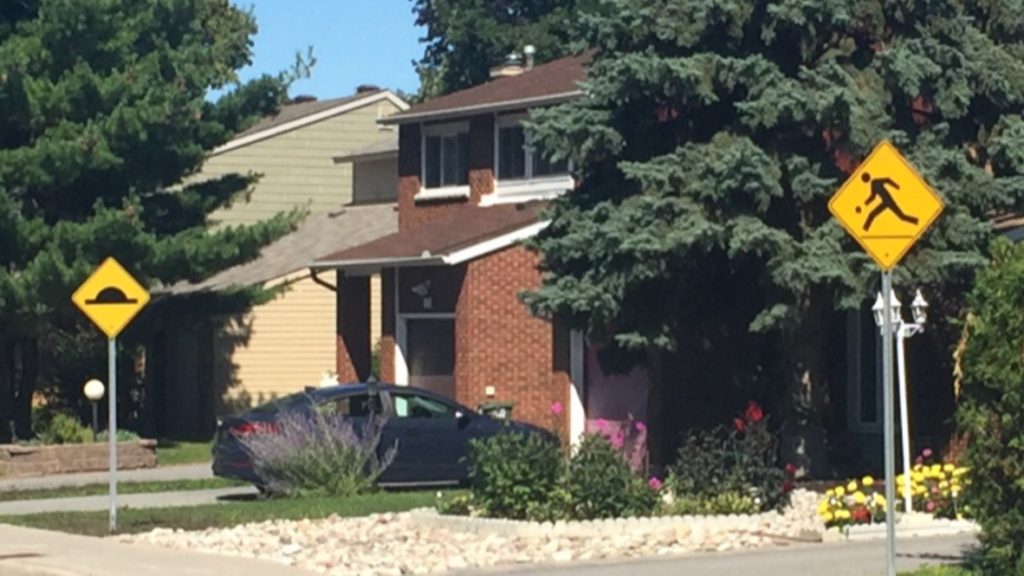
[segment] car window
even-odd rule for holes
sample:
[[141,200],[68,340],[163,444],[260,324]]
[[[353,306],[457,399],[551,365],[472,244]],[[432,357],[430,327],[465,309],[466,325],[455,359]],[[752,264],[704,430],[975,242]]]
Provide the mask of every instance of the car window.
[[371,408],[370,400],[368,394],[355,394],[336,397],[325,400],[317,404],[316,408],[319,413],[326,416],[341,416],[364,417],[370,414]]
[[455,409],[444,403],[428,397],[412,393],[400,392],[392,392],[392,398],[395,416],[399,418],[423,418],[442,419],[455,417]]
[[301,405],[310,401],[309,395],[303,392],[298,392],[271,401],[253,408],[251,411],[255,413],[269,413],[295,409]]

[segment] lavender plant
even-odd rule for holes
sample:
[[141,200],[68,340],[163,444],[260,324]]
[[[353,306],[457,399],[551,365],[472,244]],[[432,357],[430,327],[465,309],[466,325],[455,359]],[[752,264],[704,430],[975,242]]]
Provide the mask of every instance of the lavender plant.
[[397,444],[378,452],[385,419],[377,417],[368,418],[363,425],[357,428],[350,419],[339,416],[329,416],[313,411],[313,413],[287,413],[276,422],[272,433],[254,434],[240,437],[241,443],[253,462],[254,470],[268,490],[272,493],[290,496],[325,495],[330,496],[350,496],[372,489],[379,477],[393,461],[397,448]]

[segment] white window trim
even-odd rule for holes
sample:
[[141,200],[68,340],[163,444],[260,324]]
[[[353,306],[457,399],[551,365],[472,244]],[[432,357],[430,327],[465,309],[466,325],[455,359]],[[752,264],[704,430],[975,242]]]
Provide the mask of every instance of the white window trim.
[[469,122],[463,121],[451,123],[427,125],[421,125],[420,154],[420,189],[414,197],[415,201],[460,198],[468,198],[470,194],[470,185],[444,186],[433,188],[425,187],[426,177],[426,138],[436,136],[451,136],[463,133],[469,134]]
[[525,114],[514,114],[512,115],[496,116],[494,123],[494,191],[481,199],[480,205],[484,206],[552,199],[566,193],[575,187],[575,182],[571,175],[571,162],[569,166],[570,173],[533,177],[533,154],[528,145],[525,157],[525,177],[501,181],[498,176],[500,172],[500,129],[519,125],[529,116]]

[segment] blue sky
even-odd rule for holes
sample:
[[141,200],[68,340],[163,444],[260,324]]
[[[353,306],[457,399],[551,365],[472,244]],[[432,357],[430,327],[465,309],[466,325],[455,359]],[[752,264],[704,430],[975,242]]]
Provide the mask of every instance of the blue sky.
[[358,84],[370,84],[412,92],[418,90],[419,82],[411,62],[422,55],[423,45],[418,42],[424,30],[415,26],[411,0],[231,0],[242,8],[253,8],[259,28],[255,41],[253,65],[240,72],[243,80],[265,73],[275,73],[287,68],[294,62],[295,53],[312,45],[317,62],[312,72],[312,78],[296,82],[290,91],[291,95],[308,94],[324,99],[352,94]]

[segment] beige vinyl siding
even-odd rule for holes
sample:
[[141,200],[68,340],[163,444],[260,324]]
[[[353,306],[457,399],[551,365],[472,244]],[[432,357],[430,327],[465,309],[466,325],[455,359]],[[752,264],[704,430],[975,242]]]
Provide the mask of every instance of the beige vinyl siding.
[[205,163],[202,171],[195,179],[220,176],[232,173],[248,174],[254,171],[263,175],[247,200],[241,196],[230,207],[216,211],[211,217],[212,222],[224,225],[253,223],[307,204],[312,212],[318,213],[336,210],[352,201],[352,164],[335,164],[331,158],[395,137],[389,129],[382,129],[377,123],[378,118],[399,110],[390,100],[369,104],[337,116],[212,156]]
[[353,199],[355,203],[370,203],[397,200],[398,177],[397,172],[397,155],[388,158],[366,161],[359,161],[352,164],[354,174],[353,178],[354,194]]
[[282,280],[291,282],[288,288],[274,300],[251,311],[241,326],[224,327],[215,337],[217,348],[236,346],[229,356],[234,366],[234,385],[229,387],[221,405],[237,408],[261,403],[282,395],[300,391],[306,386],[317,386],[326,371],[335,371],[336,361],[335,293],[313,282],[307,272],[298,272]]
[[382,328],[381,279],[379,274],[373,274],[370,279],[370,339],[371,351],[375,348],[380,340]]

